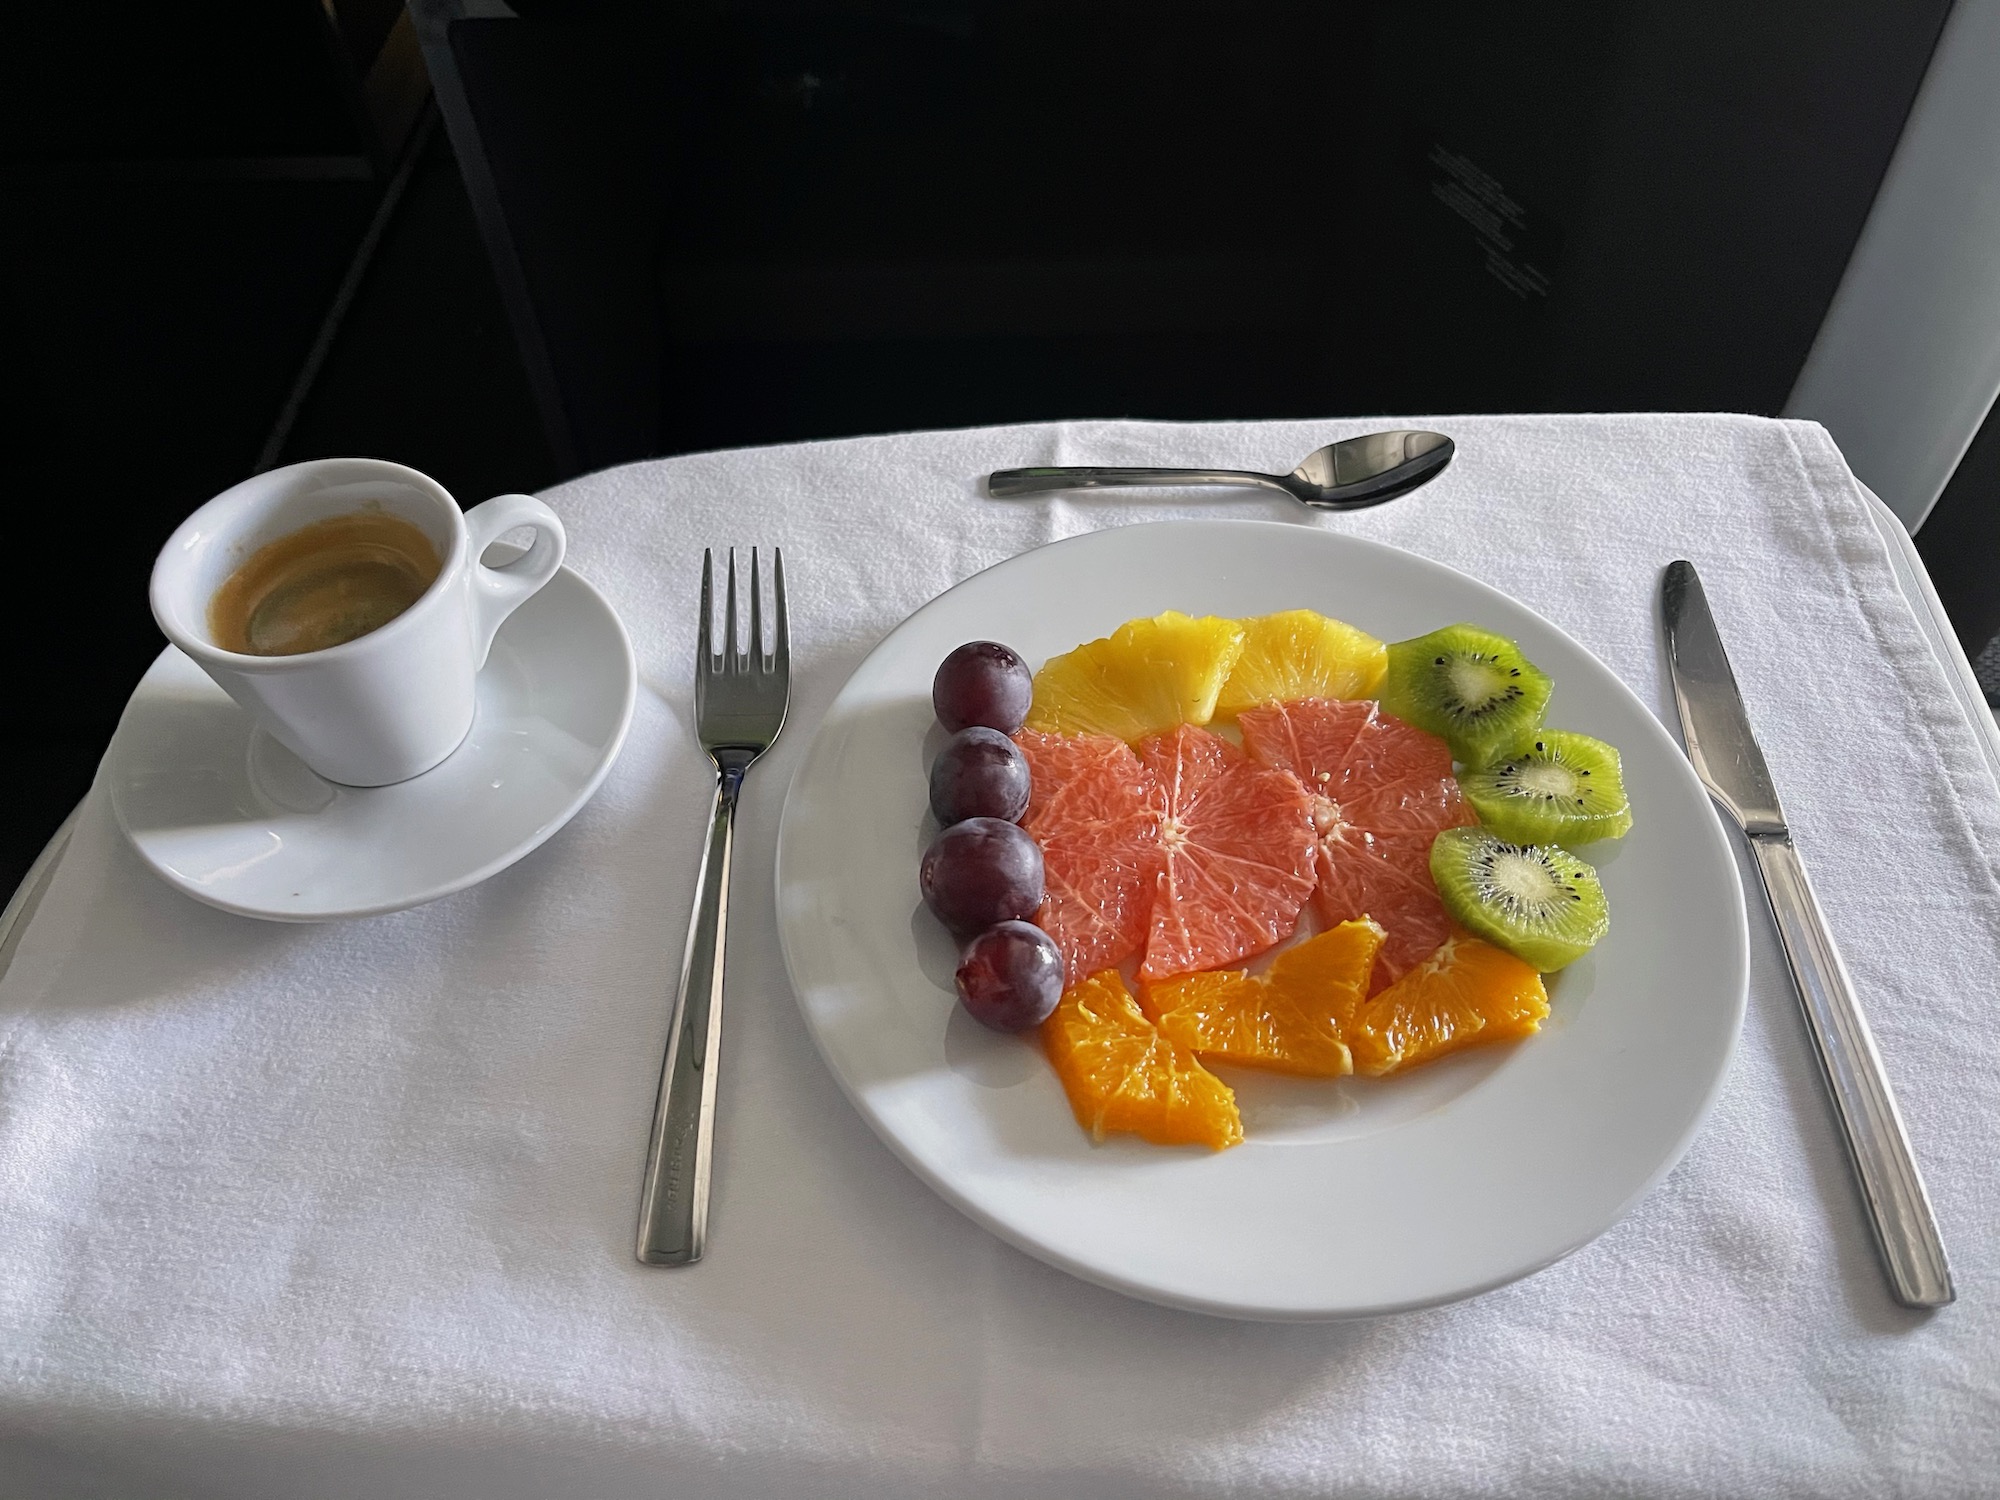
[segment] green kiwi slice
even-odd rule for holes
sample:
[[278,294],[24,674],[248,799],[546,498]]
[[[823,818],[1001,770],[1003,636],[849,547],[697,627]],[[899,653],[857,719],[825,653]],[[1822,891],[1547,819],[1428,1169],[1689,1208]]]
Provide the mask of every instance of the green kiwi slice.
[[1523,751],[1486,769],[1466,772],[1458,778],[1465,797],[1489,832],[1511,842],[1577,844],[1624,835],[1633,822],[1622,780],[1620,755],[1613,746],[1584,734],[1543,728]]
[[1380,698],[1384,710],[1445,739],[1457,760],[1477,770],[1520,749],[1540,725],[1552,686],[1550,678],[1527,660],[1512,641],[1469,624],[1458,624],[1389,646],[1387,672]]
[[1441,831],[1431,848],[1430,869],[1439,894],[1451,916],[1476,935],[1511,952],[1544,973],[1561,969],[1590,950],[1608,931],[1608,910],[1599,877],[1591,866],[1558,846],[1510,843],[1483,829],[1461,827]]

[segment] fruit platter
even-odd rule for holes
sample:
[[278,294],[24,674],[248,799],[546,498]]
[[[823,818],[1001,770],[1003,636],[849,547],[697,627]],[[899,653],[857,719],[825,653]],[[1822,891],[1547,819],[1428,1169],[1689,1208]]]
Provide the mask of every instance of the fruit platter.
[[963,944],[955,984],[969,1014],[995,1031],[1036,1033],[1083,1128],[1224,1150],[1245,1138],[1233,1090],[1210,1069],[1233,1064],[1306,1076],[1389,1075],[1471,1046],[1515,1042],[1538,1031],[1550,1008],[1542,977],[1583,957],[1609,930],[1605,897],[1594,868],[1567,848],[1623,836],[1633,823],[1614,746],[1542,722],[1554,684],[1509,639],[1465,623],[1391,645],[1310,609],[1235,620],[1163,611],[1051,659],[1035,671],[1003,642],[969,641],[945,656],[932,685],[933,709],[951,737],[930,764],[929,803],[940,830],[921,861],[924,903]]
[[1576,641],[1502,592],[1416,555],[1325,530],[1256,522],[1170,522],[1091,533],[1014,557],[943,594],[889,632],[836,697],[795,772],[780,826],[776,899],[785,966],[820,1055],[859,1114],[926,1185],[1005,1241],[1082,1278],[1155,1302],[1245,1318],[1310,1319],[1378,1314],[1472,1295],[1545,1266],[1602,1233],[1674,1165],[1720,1084],[1743,1013],[1748,943],[1734,858],[1679,749],[1631,688]]

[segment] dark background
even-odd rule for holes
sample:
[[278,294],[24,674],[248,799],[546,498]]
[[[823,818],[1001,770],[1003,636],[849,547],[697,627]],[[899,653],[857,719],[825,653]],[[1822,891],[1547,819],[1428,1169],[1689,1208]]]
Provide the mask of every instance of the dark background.
[[[1936,40],[1950,0],[1497,4],[1071,0],[1067,3],[516,3],[520,16],[469,16],[460,0],[214,0],[181,9],[92,4],[37,8],[0,21],[0,319],[26,536],[56,582],[7,595],[18,656],[1,754],[15,798],[0,845],[0,885],[9,886],[84,789],[132,685],[162,644],[145,608],[145,576],[164,536],[197,503],[263,466],[344,452],[389,457],[430,472],[465,503],[648,455],[862,432],[1077,416],[1206,418],[1515,410],[1780,410],[1838,282]],[[2000,602],[1973,563],[2000,541],[2000,440],[1990,422],[1919,541],[1971,654],[2000,630]]]

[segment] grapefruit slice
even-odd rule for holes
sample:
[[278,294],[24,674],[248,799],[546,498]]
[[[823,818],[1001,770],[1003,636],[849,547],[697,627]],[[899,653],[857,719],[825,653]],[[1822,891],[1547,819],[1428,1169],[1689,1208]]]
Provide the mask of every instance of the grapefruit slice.
[[1218,1151],[1241,1142],[1244,1133],[1232,1090],[1202,1067],[1190,1051],[1162,1035],[1137,1006],[1117,972],[1107,970],[1069,988],[1042,1027],[1042,1039],[1079,1124],[1100,1142],[1109,1133],[1129,1132],[1156,1144],[1202,1144]]
[[1433,954],[1360,1008],[1346,1030],[1357,1071],[1377,1075],[1420,1064],[1468,1046],[1516,1039],[1536,1032],[1550,1010],[1542,978],[1530,964],[1456,929]]
[[1237,621],[1171,612],[1127,622],[1110,635],[1048,660],[1035,676],[1026,728],[1047,732],[1114,735],[1131,742],[1185,723],[1204,724],[1212,717],[1220,689],[1243,650],[1245,631]]
[[1378,992],[1434,952],[1452,929],[1428,871],[1430,847],[1439,830],[1474,823],[1452,773],[1452,755],[1444,740],[1382,712],[1375,702],[1308,699],[1243,711],[1238,720],[1249,756],[1259,763],[1294,772],[1311,794],[1318,846],[1315,911],[1327,926],[1367,915],[1387,932],[1371,983]]
[[1160,799],[1160,870],[1157,876],[1141,976],[1151,980],[1227,964],[1268,947],[1293,931],[1302,905],[1313,889],[1316,839],[1307,792],[1290,772],[1256,763],[1230,743],[1205,730],[1185,725],[1141,743],[1138,758],[1153,774]]
[[1385,934],[1373,921],[1361,920],[1341,924],[1279,954],[1266,975],[1259,977],[1242,970],[1190,974],[1146,987],[1141,1004],[1164,1036],[1204,1057],[1310,1076],[1341,1076],[1353,1070],[1343,1031],[1364,1001],[1373,964]]
[[1310,610],[1297,609],[1239,621],[1245,631],[1245,646],[1217,698],[1216,715],[1227,718],[1260,704],[1309,698],[1352,699],[1376,695],[1387,668],[1387,648],[1382,641],[1345,623]]
[[1149,910],[1160,861],[1157,793],[1152,776],[1125,742],[1114,737],[1047,734],[1023,729],[1014,737],[1029,765],[1032,792],[1022,825],[1042,848],[1046,894],[1033,920],[1058,943],[1070,985],[1138,953],[1147,935]]

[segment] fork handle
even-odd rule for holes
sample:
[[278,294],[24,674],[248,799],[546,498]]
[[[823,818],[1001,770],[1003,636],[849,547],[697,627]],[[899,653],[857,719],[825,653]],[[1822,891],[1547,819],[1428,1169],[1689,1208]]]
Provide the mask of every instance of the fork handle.
[[725,748],[713,752],[718,768],[717,784],[663,1066],[642,1189],[636,1254],[641,1263],[684,1266],[698,1261],[703,1253],[710,1186],[717,1066],[722,1023],[727,917],[735,815],[742,778],[754,755]]
[[1258,486],[1290,493],[1276,476],[1236,470],[1101,466],[1097,467],[1044,467],[993,471],[988,478],[988,493],[995,498],[1011,498],[1075,489],[1144,486]]

